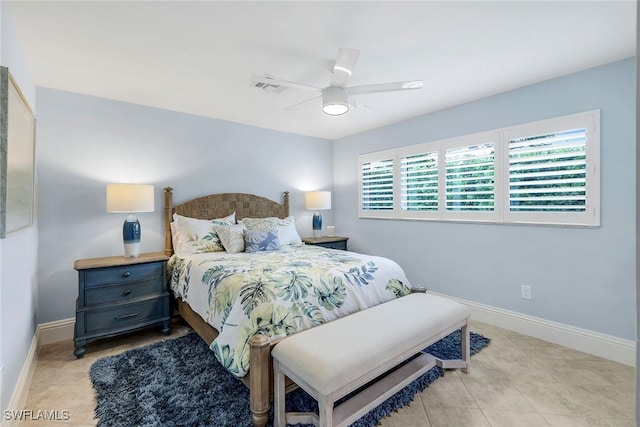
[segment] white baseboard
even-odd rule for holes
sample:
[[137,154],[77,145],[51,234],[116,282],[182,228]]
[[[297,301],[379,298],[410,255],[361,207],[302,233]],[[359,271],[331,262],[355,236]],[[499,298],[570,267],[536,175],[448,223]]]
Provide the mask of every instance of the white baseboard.
[[[8,411],[12,411],[15,413],[23,409],[26,403],[31,382],[36,367],[38,347],[38,334],[37,331],[33,338],[17,382],[7,408]],[[17,426],[20,422],[16,419],[4,420],[2,426]]]
[[625,339],[539,318],[450,296],[433,292],[429,292],[434,294],[455,300],[467,306],[470,310],[472,319],[560,345],[634,367],[636,363],[636,346],[634,341]]
[[[75,322],[75,318],[70,318],[38,325],[17,383],[15,387],[10,401],[7,410],[17,412],[23,409],[26,402],[33,375],[35,371],[37,360],[37,353],[40,346],[69,339],[73,339]],[[6,420],[3,413],[3,418],[1,423],[2,427],[18,426],[18,420]]]
[[75,318],[70,318],[68,319],[64,319],[57,321],[40,324],[37,327],[37,335],[39,336],[39,340],[38,344],[39,346],[70,339],[74,337]]

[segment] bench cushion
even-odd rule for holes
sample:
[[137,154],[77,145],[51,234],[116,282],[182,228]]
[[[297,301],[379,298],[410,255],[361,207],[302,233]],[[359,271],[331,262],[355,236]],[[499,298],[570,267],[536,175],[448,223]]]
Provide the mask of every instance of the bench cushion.
[[422,293],[414,293],[347,316],[288,337],[276,345],[271,355],[321,394],[326,396],[364,377],[372,378],[371,374],[381,375],[385,370],[379,367],[424,341],[436,336],[469,316],[468,309],[460,303],[438,296]]

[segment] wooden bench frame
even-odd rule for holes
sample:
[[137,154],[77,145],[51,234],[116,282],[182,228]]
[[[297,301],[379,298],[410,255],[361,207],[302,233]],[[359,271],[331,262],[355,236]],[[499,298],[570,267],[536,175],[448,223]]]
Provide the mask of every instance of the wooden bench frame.
[[[435,335],[420,341],[409,350],[396,355],[391,359],[352,382],[334,391],[328,395],[322,395],[298,376],[293,368],[284,365],[276,359],[273,359],[274,375],[274,426],[283,427],[287,424],[311,424],[322,427],[348,426],[413,381],[435,366],[447,369],[461,368],[464,373],[469,373],[470,345],[468,323],[469,318],[457,323]],[[319,402],[319,413],[285,412],[285,375]],[[461,348],[462,359],[442,360],[420,351],[459,329],[462,333]],[[369,383],[413,356],[420,353],[420,355],[365,388],[335,408],[334,403],[343,397]]]

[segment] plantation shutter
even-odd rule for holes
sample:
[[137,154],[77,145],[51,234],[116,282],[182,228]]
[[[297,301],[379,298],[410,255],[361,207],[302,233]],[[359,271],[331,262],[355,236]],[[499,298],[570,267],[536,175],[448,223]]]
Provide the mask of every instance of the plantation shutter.
[[445,174],[446,210],[462,212],[469,211],[493,211],[495,196],[495,143],[486,143],[488,144],[475,145],[449,149],[445,153]]
[[600,110],[586,112],[521,124],[509,127],[404,147],[359,155],[359,216],[365,218],[406,219],[521,224],[544,224],[597,227],[600,223]]
[[401,209],[404,211],[438,211],[438,152],[433,152],[401,157],[400,162],[401,196]]
[[582,212],[586,211],[587,193],[587,130],[583,128],[546,134],[509,139],[508,143],[509,171],[509,212]]
[[394,211],[394,174],[394,162],[393,158],[380,160],[363,162],[361,164],[361,211]]

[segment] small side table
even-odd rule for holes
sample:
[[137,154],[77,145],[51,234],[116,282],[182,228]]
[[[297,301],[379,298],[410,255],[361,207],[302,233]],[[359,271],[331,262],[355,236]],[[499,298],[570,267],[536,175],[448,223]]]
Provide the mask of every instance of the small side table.
[[170,300],[166,268],[168,257],[163,253],[146,253],[134,258],[119,256],[75,260],[74,269],[78,271],[78,297],[76,305],[76,318],[74,340],[75,348],[74,355],[81,359],[86,352],[87,343],[99,338],[114,336],[131,331],[155,325],[161,325],[163,334],[168,335],[171,331]]
[[302,238],[302,240],[305,244],[325,247],[328,248],[342,250],[347,250],[347,245],[348,237],[338,236],[328,237],[330,236],[317,237],[319,238],[310,237]]

